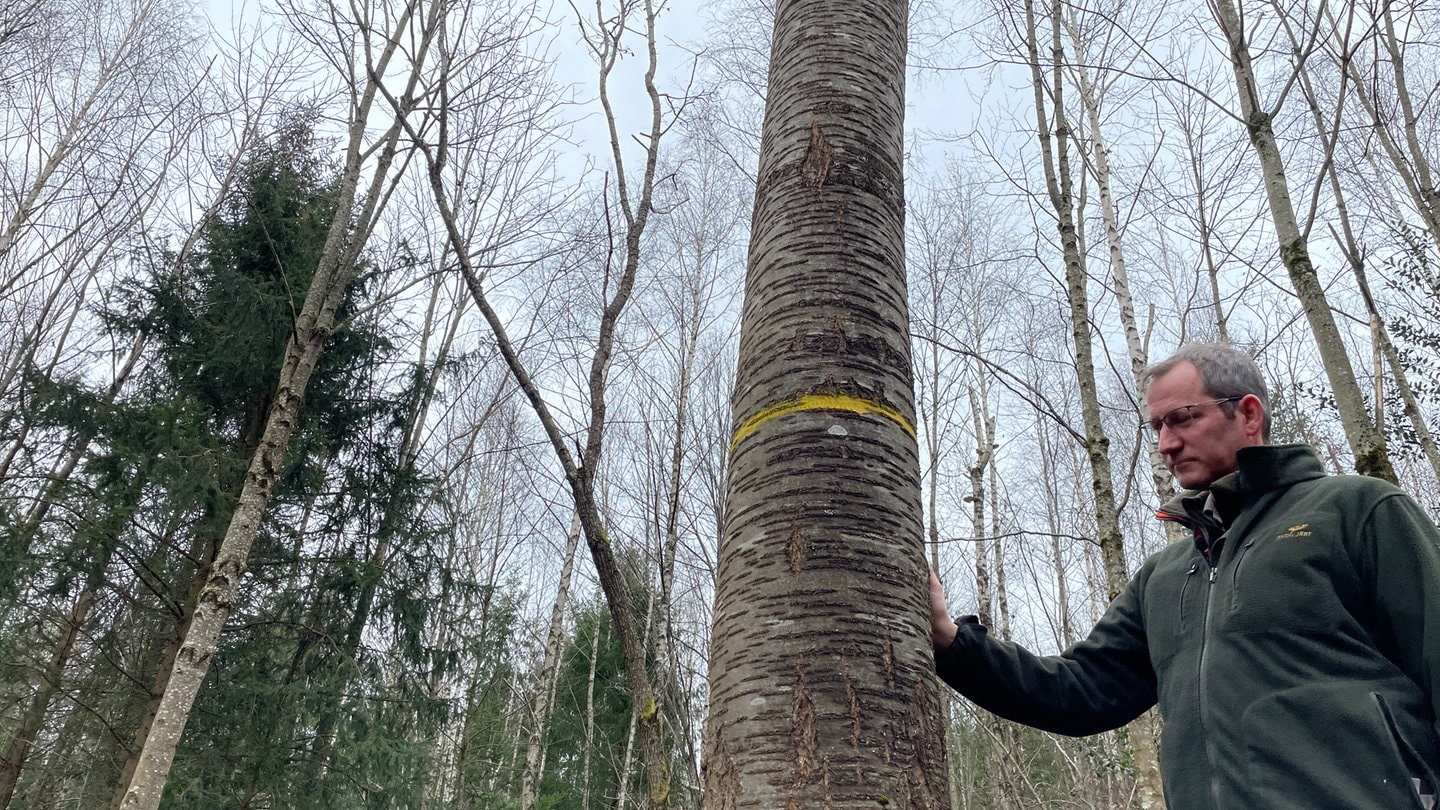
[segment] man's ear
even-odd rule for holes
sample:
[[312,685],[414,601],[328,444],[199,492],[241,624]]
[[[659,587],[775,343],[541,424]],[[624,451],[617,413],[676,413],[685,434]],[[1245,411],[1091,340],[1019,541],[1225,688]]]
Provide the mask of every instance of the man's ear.
[[1243,421],[1247,438],[1253,439],[1255,444],[1264,443],[1263,429],[1265,414],[1265,407],[1259,397],[1253,394],[1245,394],[1238,403],[1237,411]]

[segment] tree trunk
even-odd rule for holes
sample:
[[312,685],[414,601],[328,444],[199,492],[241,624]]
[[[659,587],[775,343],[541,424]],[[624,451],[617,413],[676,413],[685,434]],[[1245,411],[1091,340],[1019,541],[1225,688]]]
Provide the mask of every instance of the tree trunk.
[[[186,559],[195,560],[195,566],[181,595],[171,603],[175,612],[173,630],[158,649],[152,646],[141,670],[141,677],[152,677],[152,687],[143,692],[144,705],[109,804],[109,810],[119,810],[125,798],[125,790],[134,778],[160,706],[160,702],[167,689],[194,613],[193,609],[205,584],[210,568],[214,564],[216,549],[213,538],[197,534],[192,534]],[[151,557],[153,561],[168,554],[167,543],[157,543]],[[151,660],[156,661],[153,671],[148,667]]]
[[[1117,597],[1129,580],[1109,455],[1110,444],[1103,425],[1095,375],[1088,301],[1088,274],[1077,236],[1069,159],[1069,125],[1064,106],[1063,50],[1059,7],[1051,10],[1052,79],[1049,88],[1053,106],[1047,115],[1033,0],[1026,0],[1027,36],[1038,128],[1047,188],[1056,217],[1063,257],[1087,454],[1090,463],[1098,544],[1103,562],[1107,602]],[[1158,758],[1151,736],[1143,731],[1129,736],[1138,771],[1138,801],[1144,809],[1163,806],[1163,788],[1160,784]],[[1126,279],[1109,190],[1107,161],[1101,183],[1102,213],[1106,213],[1107,241],[1117,284]],[[1127,330],[1132,369],[1143,368],[1143,359],[1135,354],[1139,342],[1131,305]],[[1098,119],[1092,104],[1092,135],[1098,136]],[[1105,154],[1097,137],[1096,153],[1102,162]],[[1052,151],[1050,121],[1054,126]]]
[[982,411],[972,387],[970,392],[975,448],[975,463],[969,468],[970,494],[964,499],[970,503],[972,534],[975,544],[975,574],[977,614],[980,624],[994,628],[994,591],[989,560],[991,542],[986,539],[988,535],[985,513],[985,474],[993,455],[990,416]]
[[1210,6],[1227,43],[1241,108],[1241,115],[1261,165],[1266,195],[1279,243],[1279,253],[1309,323],[1335,399],[1337,410],[1359,473],[1398,482],[1381,434],[1369,417],[1367,407],[1321,283],[1310,258],[1307,236],[1301,229],[1293,207],[1284,165],[1272,127],[1273,113],[1260,107],[1259,91],[1242,22],[1233,0],[1217,0]]
[[[1384,52],[1384,59],[1376,58],[1372,77],[1366,78],[1348,50],[1334,56],[1341,70],[1350,80],[1350,86],[1374,126],[1368,130],[1377,136],[1383,151],[1396,175],[1400,178],[1433,243],[1440,247],[1440,191],[1433,180],[1435,176],[1419,125],[1421,121],[1412,98],[1406,64],[1406,39],[1397,32],[1393,5],[1381,3],[1378,8],[1381,25],[1374,35]],[[1381,84],[1379,74],[1382,64],[1389,67],[1400,115],[1396,117],[1381,112],[1378,88]],[[1324,12],[1329,25],[1338,29],[1339,23],[1328,10]],[[1400,134],[1393,131],[1393,123],[1400,124]],[[1402,22],[1401,31],[1409,29],[1410,23]]]
[[733,407],[734,421],[725,525],[718,561],[705,759],[707,808],[945,807],[944,736],[929,638],[916,445],[904,275],[902,137],[907,11],[903,2],[784,0],[777,5]]
[[[1099,101],[1090,82],[1087,68],[1082,60],[1075,68],[1079,94],[1089,128],[1092,161],[1107,243],[1113,287],[1137,393],[1138,415],[1147,413],[1147,389],[1143,374],[1148,362],[1147,351],[1141,338],[1128,280],[1118,218],[1113,199],[1109,160],[1100,125]],[[1153,711],[1137,721],[1130,738],[1137,774],[1137,803],[1141,810],[1156,810],[1164,806],[1164,795],[1156,745],[1151,730],[1158,717]],[[1152,482],[1159,503],[1165,503],[1175,496],[1173,480],[1165,466],[1156,445],[1141,440],[1146,446]],[[1174,521],[1164,521],[1163,528],[1171,542],[1183,539],[1183,530]],[[1075,22],[1072,18],[1067,29],[1078,51],[1081,42]],[[1216,303],[1217,321],[1224,324],[1217,296]]]
[[543,661],[538,674],[536,696],[532,705],[531,718],[526,744],[520,803],[521,810],[533,810],[537,802],[539,786],[545,767],[545,735],[558,678],[560,659],[565,639],[565,607],[568,600],[574,559],[581,533],[578,517],[574,517],[571,523],[551,617]]
[[55,649],[39,683],[0,763],[0,810],[9,807],[30,750],[42,726],[46,713],[55,694],[59,691],[62,674],[75,644],[81,626],[85,622],[94,603],[99,582],[93,578],[86,581],[86,586],[63,621],[60,638],[56,642]]
[[631,298],[641,257],[641,243],[652,209],[653,190],[661,140],[665,132],[660,94],[654,82],[658,64],[655,24],[660,8],[649,0],[640,6],[647,58],[644,81],[651,119],[644,135],[644,164],[640,174],[638,199],[632,197],[622,155],[622,142],[609,97],[610,73],[626,50],[622,41],[634,24],[629,15],[637,9],[627,5],[620,13],[606,17],[597,5],[597,19],[581,24],[593,39],[587,41],[600,62],[599,96],[609,134],[615,177],[613,184],[624,220],[622,266],[618,275],[605,274],[604,304],[588,375],[589,419],[579,456],[571,450],[572,436],[561,428],[544,395],[509,338],[503,320],[487,298],[473,250],[459,228],[458,212],[444,183],[450,143],[430,144],[414,126],[406,130],[425,156],[432,195],[467,289],[494,335],[499,353],[537,416],[562,467],[575,504],[575,511],[612,618],[624,661],[627,682],[638,724],[647,776],[649,807],[667,808],[671,781],[659,706],[652,684],[639,626],[629,601],[631,583],[619,564],[597,499],[595,476],[601,462],[607,418],[607,383],[619,320]]
[[[408,3],[368,79],[352,110],[346,159],[333,223],[285,352],[273,405],[266,417],[262,437],[246,473],[238,502],[169,674],[150,732],[146,737],[132,778],[122,786],[121,810],[157,810],[179,741],[194,701],[217,650],[219,638],[237,596],[252,545],[285,462],[291,437],[300,419],[306,388],[335,327],[335,313],[353,272],[385,187],[401,129],[398,122],[382,135],[372,184],[360,210],[356,209],[357,191],[365,156],[366,125],[382,79],[417,6]],[[423,39],[409,75],[405,98],[412,97],[429,37]]]
[[[1435,195],[1420,193],[1417,184],[1430,178],[1428,163],[1422,153],[1414,153],[1415,165],[1413,176],[1374,109],[1366,99],[1364,83],[1358,81],[1349,46],[1349,32],[1347,28],[1340,57],[1342,90],[1336,103],[1334,123],[1327,125],[1321,108],[1319,95],[1314,88],[1308,71],[1301,71],[1300,78],[1318,134],[1326,143],[1327,160],[1324,169],[1335,203],[1339,232],[1332,225],[1330,229],[1353,272],[1370,320],[1375,357],[1375,426],[1383,434],[1384,403],[1382,366],[1389,365],[1403,409],[1420,446],[1436,477],[1440,482],[1440,450],[1428,428],[1400,357],[1381,316],[1368,281],[1363,250],[1355,235],[1343,186],[1333,157],[1344,114],[1346,93],[1353,87],[1374,121],[1397,172],[1403,176],[1429,229],[1440,237],[1440,211],[1430,205],[1436,201]],[[1407,117],[1406,131],[1413,136],[1414,120],[1404,79],[1403,59],[1393,38],[1393,18],[1387,5],[1383,10],[1388,35],[1385,39],[1399,87],[1401,106]]]
[[[1401,399],[1403,411],[1436,478],[1440,482],[1440,448],[1425,422],[1422,411],[1398,352],[1381,317],[1370,289],[1364,266],[1364,259],[1351,242],[1345,249],[1374,327],[1373,331],[1376,348],[1390,368],[1397,392]],[[1376,396],[1377,404],[1382,397]]]
[[587,682],[586,703],[585,743],[582,753],[582,810],[589,810],[592,792],[591,787],[592,763],[595,746],[595,693],[600,637],[604,627],[603,623],[597,619],[594,624]]

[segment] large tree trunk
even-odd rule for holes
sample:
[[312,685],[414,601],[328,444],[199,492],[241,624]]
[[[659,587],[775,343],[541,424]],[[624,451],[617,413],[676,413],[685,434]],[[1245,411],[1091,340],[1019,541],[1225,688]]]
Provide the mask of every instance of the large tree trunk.
[[777,5],[735,390],[728,501],[718,563],[705,758],[705,803],[710,808],[943,807],[948,804],[943,733],[921,583],[925,578],[904,272],[902,137],[907,11],[903,2],[784,0]]
[[1257,82],[1242,21],[1233,0],[1216,0],[1210,7],[1227,42],[1244,123],[1261,166],[1265,191],[1279,244],[1279,253],[1309,323],[1335,399],[1336,406],[1358,472],[1398,483],[1382,437],[1369,415],[1368,410],[1337,325],[1310,256],[1307,238],[1294,211],[1283,161],[1273,130],[1273,112],[1261,108]]

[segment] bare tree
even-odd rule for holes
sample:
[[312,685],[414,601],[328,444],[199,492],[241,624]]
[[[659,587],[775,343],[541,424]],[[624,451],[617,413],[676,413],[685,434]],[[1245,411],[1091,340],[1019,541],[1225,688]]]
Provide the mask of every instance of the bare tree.
[[[1025,3],[1026,41],[1034,94],[1036,120],[1047,191],[1056,222],[1065,268],[1065,283],[1078,379],[1085,448],[1090,464],[1098,544],[1103,559],[1105,587],[1109,600],[1113,600],[1130,580],[1114,489],[1109,440],[1102,419],[1092,345],[1088,290],[1089,272],[1078,236],[1069,143],[1074,134],[1065,106],[1065,59],[1060,4],[1049,9],[1050,78],[1043,74],[1038,23],[1032,0]],[[1157,752],[1147,723],[1140,723],[1131,738],[1140,774],[1141,807],[1158,807],[1163,800]],[[1107,242],[1117,285],[1128,291],[1117,231],[1110,233]],[[1108,162],[1102,176],[1102,215],[1108,215],[1107,226],[1113,229],[1114,214],[1109,197]],[[1132,316],[1124,322],[1131,351],[1132,370],[1143,359],[1132,354],[1140,348]],[[1129,304],[1128,293],[1122,296],[1122,310]],[[1082,92],[1089,87],[1088,80],[1082,84]]]
[[[1250,135],[1250,140],[1261,165],[1264,187],[1278,241],[1279,254],[1310,325],[1354,459],[1356,471],[1393,481],[1397,481],[1382,435],[1372,421],[1337,324],[1310,255],[1308,226],[1303,229],[1294,207],[1282,155],[1275,137],[1273,122],[1287,95],[1283,90],[1269,107],[1264,105],[1249,46],[1245,18],[1234,0],[1214,0],[1210,7],[1226,43],[1238,93],[1241,120]],[[1300,58],[1308,57],[1314,47],[1314,31],[1301,43]]]
[[[621,317],[630,301],[641,259],[642,238],[653,210],[653,193],[662,137],[667,127],[655,79],[658,63],[656,20],[664,6],[647,1],[641,5],[623,4],[613,13],[597,5],[593,15],[578,16],[589,48],[599,67],[599,99],[605,115],[614,174],[608,187],[615,191],[620,222],[614,254],[606,253],[601,313],[584,387],[589,406],[578,454],[571,449],[570,438],[487,293],[487,262],[497,255],[495,244],[471,244],[461,226],[474,218],[470,183],[483,183],[483,176],[469,177],[463,170],[468,152],[442,118],[435,133],[412,128],[409,133],[426,160],[432,196],[460,273],[477,307],[493,334],[499,351],[528,402],[534,410],[561,465],[576,508],[578,519],[614,622],[641,739],[650,807],[667,806],[671,780],[658,703],[651,679],[642,625],[631,606],[631,583],[618,558],[597,496],[597,480],[603,456],[607,418],[607,385]],[[620,126],[610,98],[612,74],[628,46],[627,35],[638,20],[647,57],[644,84],[649,103],[648,123],[640,137],[642,165],[637,178],[627,172]],[[464,103],[463,54],[446,49],[446,73],[431,90],[448,104]],[[534,131],[541,132],[541,118],[533,118]]]
[[[355,45],[357,62],[345,62],[349,107],[344,164],[337,194],[336,215],[285,352],[273,406],[266,417],[261,442],[252,459],[233,516],[198,599],[131,777],[117,789],[123,810],[153,810],[158,807],[179,740],[197,692],[214,657],[221,631],[231,610],[248,562],[249,552],[270,499],[301,412],[307,385],[329,338],[337,328],[334,314],[394,180],[392,173],[410,101],[377,137],[368,132],[382,83],[400,76],[398,98],[413,100],[423,72],[436,23],[445,8],[440,1],[423,6],[413,0],[398,7],[387,32],[375,31],[365,19],[332,18],[331,32],[344,46]],[[407,53],[400,47],[418,27],[418,48]],[[362,187],[367,166],[370,172],[369,183]],[[318,29],[312,29],[317,39],[325,35]]]

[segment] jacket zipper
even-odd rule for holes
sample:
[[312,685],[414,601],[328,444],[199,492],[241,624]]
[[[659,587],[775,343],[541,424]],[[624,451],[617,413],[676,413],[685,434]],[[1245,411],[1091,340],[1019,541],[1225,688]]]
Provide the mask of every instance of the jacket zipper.
[[1188,571],[1182,585],[1179,597],[1179,627],[1176,632],[1186,627],[1187,622],[1186,607],[1186,597],[1193,577],[1198,572],[1199,562],[1195,562]]
[[1247,552],[1254,543],[1254,539],[1250,538],[1237,551],[1231,578],[1231,585],[1232,601],[1230,612],[1233,613],[1240,608],[1239,598],[1239,578],[1242,564]]
[[1208,669],[1207,662],[1209,645],[1211,634],[1215,586],[1223,559],[1225,534],[1211,544],[1216,550],[1215,563],[1209,566],[1208,583],[1205,592],[1205,598],[1201,645],[1199,660],[1198,696],[1199,718],[1204,737],[1205,751],[1210,773],[1210,791],[1212,807],[1221,808],[1219,772],[1216,764],[1218,759],[1212,736],[1206,727],[1206,696],[1208,692]]

